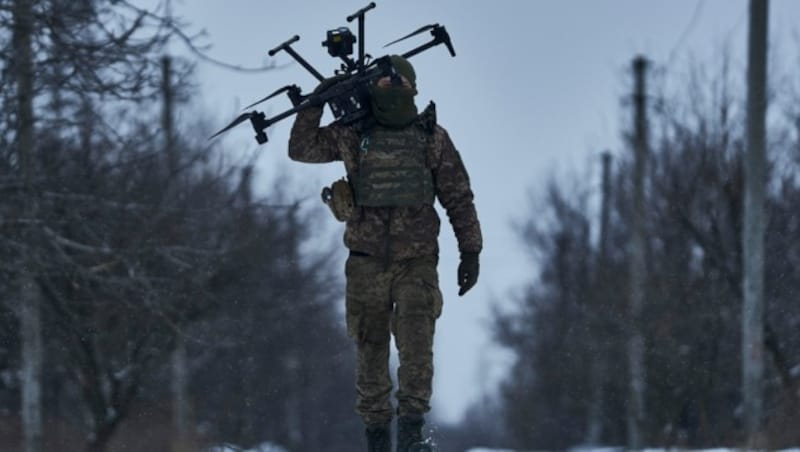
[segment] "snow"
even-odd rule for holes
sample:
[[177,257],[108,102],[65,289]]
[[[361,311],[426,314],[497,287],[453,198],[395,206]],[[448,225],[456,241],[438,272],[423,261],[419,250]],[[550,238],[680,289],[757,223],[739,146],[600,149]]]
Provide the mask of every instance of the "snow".
[[497,449],[477,448],[468,449],[468,450],[464,452],[520,452],[518,451],[514,451],[510,449]]
[[207,452],[288,452],[288,450],[276,444],[269,442],[265,442],[251,449],[244,449],[240,447],[233,445],[227,444],[219,446],[216,446],[208,450]]
[[[709,449],[687,449],[675,448],[663,449],[649,448],[647,449],[643,449],[642,452],[736,452],[740,449],[715,448]],[[626,450],[622,447],[574,447],[576,448],[567,449],[571,452],[616,452]],[[471,448],[464,452],[535,452],[532,451],[505,449],[475,448]],[[774,452],[800,452],[800,448],[793,448],[776,451]]]
[[465,452],[515,452],[515,451],[508,449],[496,449],[476,448],[471,448],[473,449],[469,449]]

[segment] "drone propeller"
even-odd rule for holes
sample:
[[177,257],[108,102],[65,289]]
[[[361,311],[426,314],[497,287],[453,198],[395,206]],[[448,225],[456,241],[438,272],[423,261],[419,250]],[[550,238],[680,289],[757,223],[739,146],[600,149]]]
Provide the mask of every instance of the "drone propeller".
[[287,85],[277,90],[269,95],[242,109],[243,110],[247,110],[280,94],[288,91],[293,104],[296,105],[299,101],[300,88],[296,85]]
[[433,24],[424,26],[417,30],[403,37],[389,43],[383,46],[384,48],[392,45],[415,36],[429,30],[435,29],[439,27],[439,24]]
[[210,137],[209,140],[212,139],[221,134],[250,119],[257,114],[254,112],[248,112],[242,114],[233,121],[227,126]]

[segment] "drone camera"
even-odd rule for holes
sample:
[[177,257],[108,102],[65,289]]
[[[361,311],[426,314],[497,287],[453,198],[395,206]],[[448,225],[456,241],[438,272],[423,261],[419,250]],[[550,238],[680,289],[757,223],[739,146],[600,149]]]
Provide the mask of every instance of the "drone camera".
[[356,38],[348,27],[341,27],[339,28],[327,31],[327,37],[326,41],[322,42],[322,46],[326,47],[330,56],[335,57],[346,57],[353,54],[353,45],[356,41]]

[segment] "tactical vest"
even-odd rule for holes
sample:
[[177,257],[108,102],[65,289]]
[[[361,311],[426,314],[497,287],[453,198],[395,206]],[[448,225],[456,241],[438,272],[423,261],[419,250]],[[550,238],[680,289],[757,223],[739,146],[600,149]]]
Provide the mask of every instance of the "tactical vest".
[[358,154],[358,174],[354,182],[355,201],[358,206],[386,207],[424,205],[432,205],[435,199],[434,182],[427,155],[432,141],[432,134],[416,123],[402,129],[391,129],[383,127],[376,127],[363,133]]

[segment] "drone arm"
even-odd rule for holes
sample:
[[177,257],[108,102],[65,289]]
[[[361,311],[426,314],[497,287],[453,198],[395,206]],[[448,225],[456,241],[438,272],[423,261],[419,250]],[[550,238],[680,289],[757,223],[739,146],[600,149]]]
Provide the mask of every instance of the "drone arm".
[[357,63],[358,69],[361,70],[364,68],[365,60],[365,16],[366,12],[372,9],[377,5],[373,2],[351,15],[347,17],[347,22],[351,22],[358,17],[359,22],[358,26],[359,26],[358,42],[359,52]]
[[297,113],[314,108],[321,108],[329,100],[340,94],[343,89],[351,89],[349,83],[345,86],[334,87],[321,93],[302,96],[298,87],[294,86],[286,87],[277,91],[268,98],[283,91],[287,91],[294,107],[273,117],[269,118],[262,112],[255,111],[243,113],[227,126],[210,137],[212,139],[230,130],[240,124],[249,120],[256,134],[255,138],[260,145],[266,143],[268,139],[265,133],[265,129],[278,122]]
[[282,50],[286,51],[292,57],[315,77],[320,81],[324,80],[324,77],[312,66],[293,49],[291,47],[292,44],[300,39],[298,35],[295,35],[287,41],[272,49],[267,53],[271,57]]
[[402,57],[407,59],[431,48],[439,44],[436,40],[431,41],[431,42],[424,44],[402,54]]
[[403,58],[409,58],[439,44],[445,44],[451,55],[455,58],[456,54],[449,36],[446,30],[443,26],[436,26],[431,32],[433,39],[427,43],[402,54]]
[[[250,121],[256,133],[256,138],[260,145],[267,141],[264,132],[265,129],[295,114],[314,108],[319,108],[326,102],[333,97],[333,93],[327,91],[320,94],[312,94],[302,99],[300,97],[292,99],[292,102],[299,101],[292,108],[272,117],[267,118],[263,113],[256,112],[250,113]],[[292,93],[290,93],[290,98],[292,97]]]
[[372,2],[370,4],[354,13],[346,18],[347,22],[353,22],[351,21],[357,18],[362,18],[366,12],[376,7],[376,3]]
[[319,82],[326,78],[321,74],[312,66],[296,52],[290,47],[287,47],[285,50],[299,63],[315,77]]

